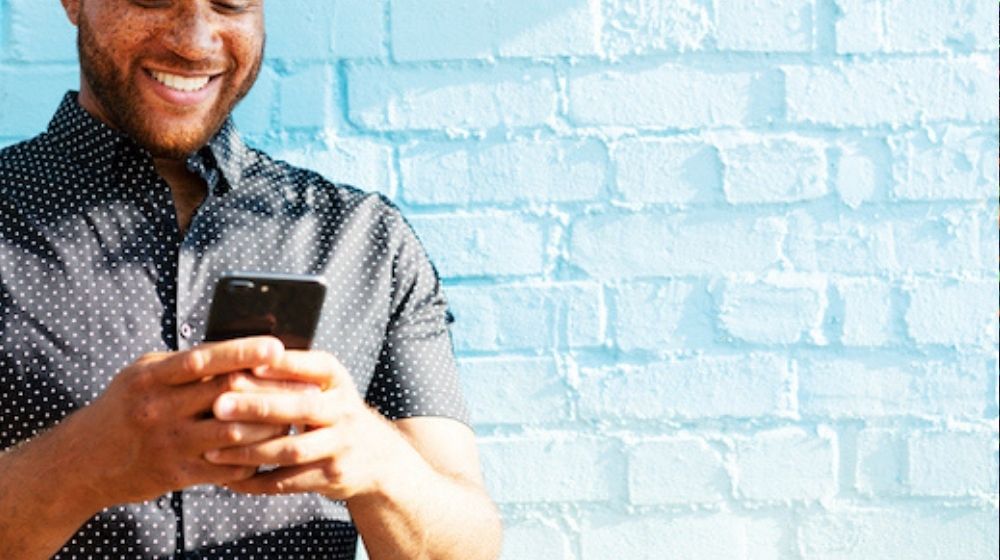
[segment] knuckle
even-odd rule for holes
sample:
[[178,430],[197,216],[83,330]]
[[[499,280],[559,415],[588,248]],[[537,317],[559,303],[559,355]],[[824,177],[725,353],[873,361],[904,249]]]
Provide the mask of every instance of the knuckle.
[[217,378],[218,389],[223,392],[235,391],[240,388],[241,382],[240,374],[232,373],[226,375],[222,375]]
[[234,423],[229,423],[222,426],[220,439],[225,442],[231,444],[236,444],[243,441],[243,432],[240,426]]
[[203,352],[199,350],[193,350],[186,353],[181,360],[180,366],[183,371],[190,373],[197,373],[204,370],[207,362],[207,358]]
[[300,464],[304,459],[304,453],[300,447],[293,445],[287,445],[280,450],[278,458],[282,464]]
[[325,478],[330,481],[340,481],[344,475],[342,468],[335,459],[331,458],[331,459],[324,461],[322,465],[322,473]]
[[162,412],[159,406],[151,399],[147,398],[145,399],[137,400],[130,409],[130,416],[132,421],[137,425],[146,427],[156,425],[161,418]]

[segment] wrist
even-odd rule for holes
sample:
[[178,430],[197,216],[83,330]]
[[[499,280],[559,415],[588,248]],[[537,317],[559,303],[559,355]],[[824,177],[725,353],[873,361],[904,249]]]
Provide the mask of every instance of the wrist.
[[436,482],[437,473],[399,431],[389,422],[376,412],[370,411],[377,426],[372,426],[385,435],[376,440],[379,447],[369,481],[363,489],[348,500],[349,505],[376,504],[386,505],[396,502],[409,502],[411,497],[419,495]]
[[47,502],[51,511],[50,515],[83,522],[104,508],[113,505],[104,498],[99,478],[102,469],[95,468],[94,435],[83,430],[82,417],[89,411],[85,408],[78,411],[40,437],[27,448],[29,459],[23,465],[32,469],[31,473],[40,487],[35,495],[40,497],[52,494],[53,499]]
[[[0,455],[0,557],[47,558],[53,554],[89,519],[101,508],[80,467],[85,461],[66,445],[77,435],[67,426],[68,420],[25,443]],[[85,441],[75,445],[79,447],[87,445]]]

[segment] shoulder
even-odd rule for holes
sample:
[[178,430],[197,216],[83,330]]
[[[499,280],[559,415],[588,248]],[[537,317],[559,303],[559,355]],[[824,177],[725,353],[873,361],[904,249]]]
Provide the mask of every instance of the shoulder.
[[30,168],[35,166],[41,161],[52,158],[54,154],[47,146],[44,133],[33,138],[16,143],[0,149],[0,171],[4,170],[11,171]]
[[354,185],[337,181],[336,177],[328,177],[316,171],[274,157],[258,149],[248,148],[242,179],[250,188],[281,189],[290,197],[309,207],[313,211],[323,213],[334,213],[343,218],[350,218],[356,221],[365,220],[373,227],[395,229],[408,227],[399,208],[382,193],[366,190],[366,185]]
[[44,134],[0,149],[0,195],[7,196],[30,188],[44,185],[58,169],[64,169],[65,163],[57,152],[52,150],[45,138]]

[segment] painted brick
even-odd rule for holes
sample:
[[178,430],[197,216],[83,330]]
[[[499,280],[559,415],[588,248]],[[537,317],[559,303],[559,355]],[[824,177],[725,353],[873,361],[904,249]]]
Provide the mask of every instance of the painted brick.
[[470,408],[472,421],[476,424],[508,424],[535,425],[563,421],[569,417],[569,389],[564,379],[560,377],[555,362],[550,358],[517,358],[506,357],[464,359],[460,360],[461,380]]
[[[454,330],[454,347],[460,351],[485,351],[539,349],[552,347],[557,341],[556,327],[563,321],[574,324],[577,342],[595,342],[601,339],[602,321],[593,308],[601,306],[602,293],[596,285],[572,284],[553,286],[537,284],[520,284],[501,286],[453,286],[447,291],[451,309],[463,328]],[[564,317],[562,321],[557,321],[556,317]]]
[[866,429],[859,433],[857,439],[857,463],[855,473],[855,489],[862,495],[867,497],[886,496],[898,496],[904,494],[906,487],[906,478],[907,450],[906,439],[900,432],[881,429]]
[[995,280],[972,281],[936,280],[913,281],[904,288],[910,299],[905,318],[908,334],[919,344],[937,344],[953,346],[976,346],[986,348],[995,348],[998,342],[997,323],[997,284]]
[[446,204],[585,201],[599,199],[605,190],[608,162],[606,148],[598,141],[540,141],[518,140],[513,142],[480,144],[423,142],[417,148],[401,150],[400,163],[403,184],[409,187],[403,194],[409,204]]
[[812,272],[879,275],[888,272],[904,274],[949,274],[960,272],[983,274],[995,268],[995,258],[981,254],[979,244],[980,228],[979,217],[973,212],[958,208],[920,209],[910,217],[870,219],[844,214],[819,218],[802,210],[790,213],[787,254],[797,270]]
[[657,441],[645,441],[633,446],[629,453],[628,474],[629,499],[632,504],[641,505],[676,504],[700,504],[721,502],[730,494],[730,482],[721,456],[703,440],[689,437],[680,437]]
[[484,351],[538,349],[552,346],[554,340],[553,325],[550,316],[553,312],[549,293],[544,286],[490,287],[476,287],[457,286],[447,289],[450,307],[457,321],[466,327],[455,330],[454,343],[456,351]]
[[883,5],[882,1],[860,0],[835,0],[835,4],[841,16],[835,20],[836,51],[841,54],[864,53],[876,52],[882,49],[884,44],[883,29]]
[[4,54],[4,58],[27,62],[77,62],[76,30],[69,21],[61,4],[57,2],[30,0],[7,0],[10,12],[8,16],[10,52]]
[[941,52],[979,50],[995,50],[998,42],[998,26],[992,21],[997,18],[990,3],[975,0],[885,0],[885,50],[892,52]]
[[995,60],[979,55],[950,60],[920,59],[842,63],[817,67],[790,66],[785,68],[789,120],[795,123],[814,123],[838,126],[875,126],[883,124],[897,125],[925,120],[957,120],[991,122],[997,118],[993,105],[998,96]]
[[800,342],[825,342],[821,329],[826,303],[824,282],[811,281],[803,284],[796,282],[790,284],[729,282],[724,286],[719,303],[719,318],[722,328],[733,337],[749,342],[765,344],[790,344]]
[[478,1],[441,0],[430,5],[419,0],[396,0],[391,2],[390,9],[392,50],[395,58],[399,61],[444,59],[448,58],[465,59],[485,58],[495,54],[496,14],[492,2]]
[[780,262],[786,225],[780,218],[757,218],[746,215],[725,215],[692,212],[664,216],[651,213],[591,215],[578,217],[572,225],[569,237],[569,262],[593,277],[604,279],[698,274],[715,275],[727,272],[762,272]]
[[782,556],[781,529],[776,522],[765,518],[739,518],[726,513],[713,516],[667,518],[655,515],[637,516],[595,516],[586,522],[581,540],[581,560],[604,560],[612,558],[635,560],[660,560],[664,558],[696,558],[700,560],[776,560],[787,556]]
[[569,560],[573,558],[568,537],[559,528],[535,522],[525,522],[504,526],[504,538],[502,560]]
[[660,351],[666,349],[683,349],[709,344],[713,337],[713,317],[706,311],[708,295],[704,290],[689,282],[671,281],[663,284],[643,283],[629,283],[617,288],[614,299],[616,308],[614,323],[615,339],[619,348],[625,351],[640,350]]
[[279,80],[277,74],[267,65],[263,65],[253,87],[246,97],[242,100],[234,111],[232,116],[241,134],[253,136],[263,136],[272,130],[272,120],[277,107],[277,95]]
[[526,2],[523,10],[499,3],[495,4],[503,7],[498,18],[498,28],[501,39],[498,50],[500,55],[506,57],[520,57],[589,56],[600,54],[600,0],[553,0],[546,2]]
[[721,158],[724,168],[724,187],[726,198],[730,203],[765,203],[792,202],[819,198],[827,193],[826,160],[823,143],[798,139],[767,138],[728,142],[720,148]]
[[338,58],[362,58],[383,57],[387,35],[385,31],[384,4],[386,0],[336,0],[333,4],[334,15],[332,33],[332,50]]
[[332,33],[335,28],[335,8],[338,3],[327,0],[284,0],[280,2],[265,3],[268,38],[266,53],[268,58],[296,61],[303,60],[324,60],[332,55],[333,40]]
[[936,200],[941,199],[988,200],[996,197],[996,186],[1000,180],[997,163],[998,153],[998,141],[996,136],[983,129],[948,126],[941,132],[926,130],[910,133],[894,140],[894,152],[896,164],[893,169],[894,197],[907,200]]
[[7,5],[7,0],[0,0],[0,63],[5,62],[9,57],[9,53],[12,49],[8,45],[8,39],[7,37],[9,25],[9,15],[10,9]]
[[912,494],[935,496],[996,496],[998,492],[998,481],[1000,474],[998,468],[997,437],[995,433],[966,433],[926,432],[915,434],[909,441],[909,482]]
[[469,1],[445,0],[429,5],[418,0],[395,0],[391,5],[393,54],[400,61],[425,60],[474,59],[496,56],[582,56],[598,54],[596,2],[588,0],[556,0],[542,4],[535,3],[521,7],[481,0]]
[[995,510],[920,508],[904,506],[892,509],[842,510],[808,516],[803,522],[798,533],[802,560],[868,560],[876,558],[905,558],[909,560],[975,559],[980,560],[995,558],[998,535]]
[[847,215],[819,216],[803,211],[794,211],[790,214],[786,255],[797,271],[854,274],[878,274],[894,266],[894,238],[891,224],[866,220]]
[[40,69],[4,66],[0,66],[0,136],[28,138],[44,131],[67,90],[79,88],[79,74],[75,68],[46,68]]
[[523,284],[496,286],[452,286],[447,291],[452,310],[462,325],[462,329],[453,329],[454,348],[462,352],[488,352],[518,350],[540,350],[554,346],[574,348],[602,347],[606,344],[606,315],[603,291],[596,284],[565,282],[557,285]]
[[866,139],[855,142],[843,142],[838,145],[834,182],[836,190],[842,201],[851,208],[856,210],[865,203],[884,200],[891,181],[891,154],[885,141],[878,139]]
[[553,73],[543,68],[500,67],[460,69],[434,69],[390,68],[368,65],[351,65],[348,70],[348,102],[350,119],[358,126],[379,131],[450,129],[471,130],[542,125],[554,117],[556,108],[556,85]]
[[644,203],[664,203],[680,205],[713,202],[721,197],[721,164],[717,150],[708,144],[695,141],[633,138],[616,143],[612,148],[612,159],[616,172],[616,187],[626,201]]
[[756,501],[817,500],[833,496],[837,489],[836,470],[837,455],[835,433],[821,427],[817,433],[810,433],[798,428],[783,428],[760,433],[737,440],[735,459],[735,486],[738,495],[746,499]]
[[579,407],[581,416],[587,419],[626,419],[647,420],[681,418],[693,419],[719,417],[751,418],[789,415],[792,404],[788,392],[790,375],[786,361],[778,355],[751,354],[739,357],[705,357],[637,366],[621,366],[611,369],[584,369],[579,389],[580,396]]
[[392,156],[392,148],[381,141],[367,138],[333,138],[324,146],[316,148],[310,147],[277,152],[275,156],[292,164],[316,171],[328,179],[343,184],[348,184],[367,191],[377,191],[391,197],[393,193]]
[[728,0],[718,4],[716,16],[717,26],[717,43],[719,48],[725,50],[772,52],[808,52],[812,49],[813,0]]
[[927,211],[913,218],[892,221],[895,263],[890,269],[902,273],[923,273],[952,274],[960,272],[990,273],[996,269],[995,250],[986,255],[980,254],[977,247],[979,232],[978,217],[975,212],[962,209],[942,207],[942,209]]
[[559,341],[561,346],[567,346],[571,348],[603,347],[608,345],[607,336],[607,311],[603,290],[597,285],[586,283],[566,283],[560,284],[559,297],[556,301],[557,311],[557,324],[565,325],[565,337]]
[[409,219],[441,273],[446,277],[466,277],[540,274],[543,270],[544,254],[544,237],[542,228],[538,223],[513,214],[496,213],[484,214],[451,214],[444,215],[410,215]]
[[916,361],[888,357],[883,359],[857,360],[831,358],[804,360],[798,365],[799,403],[801,413],[807,417],[854,418],[873,418],[899,416],[944,416],[964,418],[980,418],[985,405],[985,394],[990,378],[990,365],[987,360],[970,358],[954,362],[920,360]]
[[281,127],[289,129],[324,129],[333,125],[335,117],[333,107],[341,105],[333,96],[339,91],[332,69],[327,66],[310,66],[285,77],[280,81],[279,94],[281,99],[278,114]]
[[590,125],[605,125],[662,129],[692,129],[707,126],[732,126],[742,124],[750,115],[762,88],[756,86],[760,76],[745,72],[705,72],[674,64],[652,66],[645,64],[632,67],[616,67],[612,70],[601,68],[575,68],[570,71],[568,86],[569,94],[569,117],[574,123]]
[[885,345],[891,341],[893,332],[892,288],[883,282],[867,279],[846,278],[834,281],[836,292],[843,305],[843,316],[841,342],[844,346],[867,347],[875,347]]
[[484,474],[490,494],[499,504],[559,502],[604,502],[617,498],[616,482],[624,468],[621,454],[609,440],[574,435],[570,438],[535,436],[516,438],[481,438],[480,448]]
[[711,16],[711,5],[703,0],[620,0],[602,2],[603,11],[602,46],[606,53],[615,56],[661,52],[670,52],[704,50],[715,32]]

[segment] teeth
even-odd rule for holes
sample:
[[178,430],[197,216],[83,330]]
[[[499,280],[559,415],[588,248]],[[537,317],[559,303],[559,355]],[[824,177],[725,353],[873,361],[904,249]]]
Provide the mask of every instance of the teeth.
[[197,91],[207,86],[210,80],[209,76],[195,77],[187,77],[156,71],[155,70],[150,72],[155,79],[166,86],[172,89],[184,92],[192,92]]

